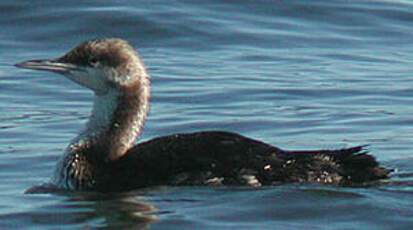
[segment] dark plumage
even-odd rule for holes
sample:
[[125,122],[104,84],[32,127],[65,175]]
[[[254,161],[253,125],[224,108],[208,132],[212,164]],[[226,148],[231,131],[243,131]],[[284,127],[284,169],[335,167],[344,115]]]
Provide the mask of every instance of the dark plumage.
[[387,178],[388,170],[379,167],[375,159],[364,151],[362,146],[338,150],[304,151],[285,151],[267,144],[234,133],[217,131],[200,132],[172,135],[153,139],[139,144],[132,148],[124,156],[114,163],[103,166],[97,178],[96,189],[105,191],[118,190],[125,190],[152,185],[214,185],[218,184],[233,185],[277,185],[282,183],[301,182],[314,182],[337,185],[358,185],[380,179]]

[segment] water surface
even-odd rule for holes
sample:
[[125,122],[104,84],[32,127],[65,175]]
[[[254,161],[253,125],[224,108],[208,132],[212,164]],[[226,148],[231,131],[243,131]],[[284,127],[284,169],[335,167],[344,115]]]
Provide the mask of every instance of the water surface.
[[[413,188],[412,184],[413,162],[413,30],[413,4],[409,1],[210,1],[67,1],[7,1],[1,1],[0,26],[2,30],[0,43],[0,229],[98,229],[249,229],[411,229],[413,225]],[[123,194],[109,195],[82,193],[68,193],[25,195],[24,190],[48,180],[63,150],[87,120],[91,105],[91,93],[56,74],[16,69],[12,64],[28,59],[51,58],[61,55],[82,41],[101,37],[119,37],[127,40],[138,49],[152,77],[152,96],[150,113],[141,139],[147,139],[172,133],[205,130],[223,130],[237,132],[287,149],[338,148],[370,143],[369,149],[385,167],[398,169],[388,184],[366,188],[347,188],[297,184],[260,188],[230,187],[159,187]]]

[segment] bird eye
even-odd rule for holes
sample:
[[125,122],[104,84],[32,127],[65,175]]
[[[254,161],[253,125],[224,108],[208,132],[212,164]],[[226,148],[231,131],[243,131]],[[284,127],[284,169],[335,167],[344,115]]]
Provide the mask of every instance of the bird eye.
[[92,57],[88,60],[88,64],[93,67],[96,67],[98,64],[98,59],[96,57]]

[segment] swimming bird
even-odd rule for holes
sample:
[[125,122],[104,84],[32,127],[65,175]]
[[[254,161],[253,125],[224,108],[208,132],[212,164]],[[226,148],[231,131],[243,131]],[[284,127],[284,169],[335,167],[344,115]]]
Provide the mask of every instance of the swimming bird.
[[121,39],[92,39],[82,43],[69,52],[59,58],[47,60],[32,60],[16,64],[17,67],[54,72],[62,75],[74,82],[95,92],[92,113],[84,130],[70,143],[57,167],[52,183],[61,188],[71,190],[86,190],[106,192],[120,192],[149,186],[164,185],[247,185],[253,186],[272,185],[295,182],[305,182],[338,185],[356,185],[369,183],[388,177],[390,171],[380,166],[373,156],[368,154],[363,146],[334,150],[288,151],[235,133],[223,131],[206,131],[170,135],[135,144],[142,130],[149,106],[150,92],[150,78],[138,53],[129,43]]

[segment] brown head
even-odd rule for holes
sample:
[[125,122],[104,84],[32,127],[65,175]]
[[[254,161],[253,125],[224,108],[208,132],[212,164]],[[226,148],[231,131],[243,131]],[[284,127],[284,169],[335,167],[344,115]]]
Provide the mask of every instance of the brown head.
[[93,90],[97,94],[105,94],[112,88],[126,87],[135,84],[146,83],[148,77],[144,66],[136,50],[124,40],[118,39],[94,39],[82,43],[66,54],[59,58],[48,60],[32,60],[16,64],[16,67],[55,72],[65,76],[78,84]]

